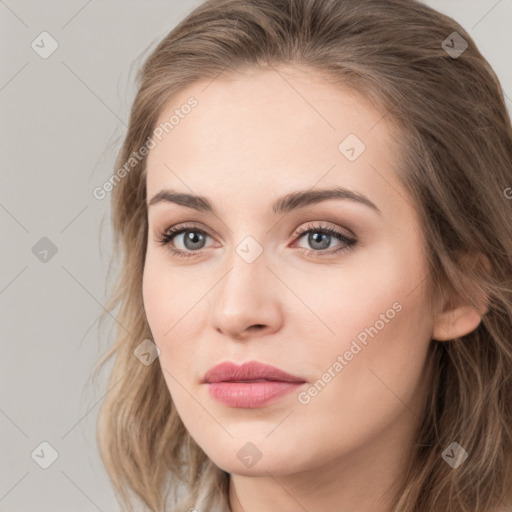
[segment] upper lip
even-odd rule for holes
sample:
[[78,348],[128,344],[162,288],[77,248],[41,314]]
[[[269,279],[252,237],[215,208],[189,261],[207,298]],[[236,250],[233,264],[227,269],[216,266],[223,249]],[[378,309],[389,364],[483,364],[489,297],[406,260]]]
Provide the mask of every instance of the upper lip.
[[263,380],[274,381],[303,383],[305,380],[299,377],[290,374],[279,368],[256,361],[249,361],[240,366],[232,362],[224,362],[215,366],[208,370],[204,376],[203,383],[232,382],[237,382]]

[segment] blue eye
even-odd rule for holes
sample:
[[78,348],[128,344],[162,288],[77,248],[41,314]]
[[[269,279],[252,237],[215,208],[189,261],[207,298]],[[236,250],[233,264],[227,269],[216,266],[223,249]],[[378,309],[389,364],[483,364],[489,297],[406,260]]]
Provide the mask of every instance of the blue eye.
[[[358,241],[348,236],[341,231],[330,226],[314,225],[310,224],[305,227],[298,230],[295,234],[294,242],[301,239],[307,235],[307,243],[314,249],[309,249],[302,247],[298,248],[307,254],[320,257],[329,256],[353,249]],[[168,229],[161,236],[158,242],[161,246],[166,246],[174,256],[183,257],[189,257],[194,256],[202,250],[205,246],[205,242],[209,235],[204,231],[192,225],[181,224]],[[184,249],[178,249],[174,246],[174,240],[183,233],[184,235],[182,242]],[[330,249],[332,240],[337,240],[342,243]]]
[[[320,257],[328,255],[330,256],[345,251],[353,249],[357,243],[357,240],[353,239],[337,229],[330,226],[307,225],[305,228],[302,228],[297,231],[297,240],[299,240],[307,235],[307,242],[310,246],[320,250],[315,250],[305,249],[305,253]],[[330,244],[333,239],[336,239],[342,243],[340,245],[330,249]],[[304,249],[302,246],[300,249]]]
[[[160,244],[168,247],[172,254],[181,257],[186,257],[193,256],[193,253],[204,248],[204,239],[209,236],[208,234],[194,226],[186,225],[178,225],[170,228],[164,233],[158,241]],[[177,249],[171,246],[171,242],[174,242],[174,238],[184,233],[183,242],[186,249],[187,250]]]

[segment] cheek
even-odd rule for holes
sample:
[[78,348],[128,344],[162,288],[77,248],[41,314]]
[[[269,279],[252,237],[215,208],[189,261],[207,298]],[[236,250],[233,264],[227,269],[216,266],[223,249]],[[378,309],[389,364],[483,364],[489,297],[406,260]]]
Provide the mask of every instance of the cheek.
[[156,249],[151,249],[147,252],[143,275],[142,290],[144,306],[148,322],[154,336],[163,342],[166,338],[170,338],[177,329],[182,327],[188,314],[196,314],[194,307],[205,292],[202,282],[202,278],[171,266],[164,255],[158,254]]
[[312,314],[301,315],[296,318],[315,317],[319,328],[318,334],[325,334],[325,339],[333,342],[337,339],[343,343],[361,334],[360,338],[364,341],[365,335],[369,337],[367,330],[375,326],[379,332],[389,332],[391,324],[397,324],[404,315],[400,310],[407,308],[409,315],[424,307],[422,294],[424,290],[416,289],[425,277],[422,258],[414,245],[394,247],[391,243],[365,251],[361,251],[347,259],[345,263],[329,268],[324,266],[312,267],[308,273],[299,273],[294,270],[285,272],[283,280],[292,284],[295,294],[303,300]]
[[168,370],[164,374],[169,386],[173,386],[173,379],[169,379],[169,372],[176,376],[186,375],[187,371],[194,368],[194,359],[196,352],[195,341],[201,339],[201,329],[205,329],[203,320],[205,313],[205,299],[201,300],[211,285],[204,284],[202,276],[171,267],[163,256],[148,252],[143,273],[142,292],[146,317],[154,340],[160,350],[160,363],[163,369]]
[[158,338],[164,327],[165,319],[165,311],[170,312],[168,301],[172,301],[172,295],[169,293],[165,293],[165,271],[162,267],[149,252],[146,257],[143,275],[142,290],[144,307],[149,326],[154,337]]
[[[421,292],[417,290],[413,293],[405,286],[393,286],[376,295],[369,290],[364,303],[342,301],[342,313],[336,308],[329,309],[331,325],[338,335],[329,343],[317,343],[316,347],[310,346],[308,363],[315,366],[316,376],[306,391],[299,398],[301,418],[301,429],[317,433],[319,437],[330,440],[332,450],[366,442],[394,422],[421,416],[422,401],[425,394],[422,387],[426,382],[423,376],[429,340],[429,325],[424,318]],[[332,425],[338,425],[338,430],[332,431]]]
[[[317,402],[317,407],[337,411],[334,415],[343,415],[349,411],[375,420],[375,424],[403,410],[403,402],[414,405],[422,379],[428,348],[431,342],[431,325],[427,305],[425,270],[420,253],[411,245],[409,252],[404,248],[389,251],[386,257],[379,258],[380,265],[364,265],[364,270],[348,272],[337,280],[333,279],[323,300],[328,307],[323,309],[325,320],[336,334],[335,341],[324,347],[317,355],[319,363],[318,369],[325,372],[329,367],[336,377],[332,379],[333,385],[328,384]],[[339,411],[341,395],[345,413]],[[368,410],[368,404],[372,404],[372,410]],[[342,356],[343,362],[339,361],[338,356]]]

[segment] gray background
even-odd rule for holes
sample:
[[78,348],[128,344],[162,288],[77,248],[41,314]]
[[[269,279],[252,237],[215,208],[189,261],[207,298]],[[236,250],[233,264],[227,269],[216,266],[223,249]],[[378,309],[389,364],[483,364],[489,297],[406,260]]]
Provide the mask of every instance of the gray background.
[[[119,510],[96,448],[95,427],[99,406],[106,390],[99,381],[95,386],[88,380],[94,363],[110,342],[104,329],[98,329],[98,318],[105,302],[105,280],[111,248],[109,196],[99,201],[91,193],[114,172],[114,157],[124,135],[134,89],[133,80],[137,68],[154,44],[201,1],[197,0],[149,1],[106,0],[52,1],[0,0],[1,67],[0,76],[0,144],[2,183],[0,190],[1,252],[0,294],[1,331],[0,378],[0,512],[114,511]],[[431,0],[426,3],[456,19],[467,29],[498,74],[512,110],[512,0]],[[44,60],[30,45],[45,30],[59,45],[56,51]],[[39,444],[46,440],[58,453],[57,459],[45,470],[38,464],[50,460],[50,451]],[[50,48],[49,38],[45,40],[43,52]]]

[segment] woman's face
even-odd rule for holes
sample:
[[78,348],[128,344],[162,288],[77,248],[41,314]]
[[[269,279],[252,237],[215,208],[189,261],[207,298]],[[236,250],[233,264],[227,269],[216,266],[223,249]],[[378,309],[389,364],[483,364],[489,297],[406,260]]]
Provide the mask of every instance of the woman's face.
[[[418,422],[426,392],[424,373],[433,327],[427,300],[428,275],[422,237],[414,207],[395,177],[399,157],[384,115],[348,91],[325,83],[316,74],[293,68],[245,73],[233,78],[195,83],[173,98],[157,123],[169,123],[158,131],[147,159],[148,241],[143,281],[144,305],[154,341],[160,350],[159,362],[172,399],[187,430],[209,457],[226,472],[248,475],[284,475],[332,464],[370,464],[390,444],[398,446]],[[219,363],[232,362],[239,365],[252,360],[276,367],[298,378],[298,384],[244,382],[215,384],[203,382],[206,372]],[[158,243],[173,226],[187,230],[169,235],[166,246]],[[336,189],[349,191],[344,195],[324,192]],[[204,201],[186,199],[189,195],[202,197]]]

